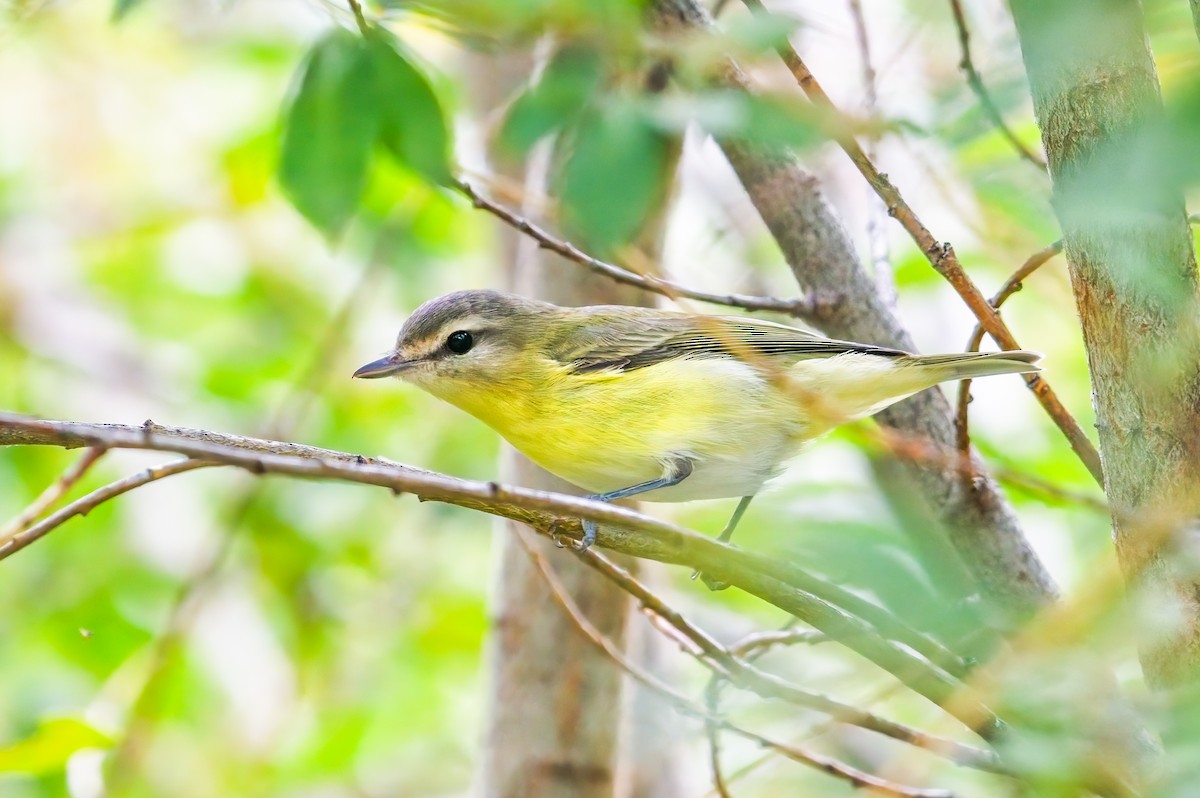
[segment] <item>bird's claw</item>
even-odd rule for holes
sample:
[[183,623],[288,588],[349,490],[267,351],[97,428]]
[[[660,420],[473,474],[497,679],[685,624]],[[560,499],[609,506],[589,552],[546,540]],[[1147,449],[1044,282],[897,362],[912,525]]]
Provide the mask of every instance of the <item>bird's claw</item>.
[[594,521],[582,520],[582,525],[584,534],[580,541],[573,545],[573,550],[577,553],[581,553],[586,551],[596,542],[598,529]]
[[711,577],[697,569],[692,572],[690,578],[694,580],[700,577],[702,582],[712,591],[717,591],[727,589],[731,584]]

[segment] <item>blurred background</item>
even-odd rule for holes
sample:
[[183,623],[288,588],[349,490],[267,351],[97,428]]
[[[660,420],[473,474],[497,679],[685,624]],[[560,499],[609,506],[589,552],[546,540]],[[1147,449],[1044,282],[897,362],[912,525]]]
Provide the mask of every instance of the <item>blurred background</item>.
[[[349,373],[388,349],[404,317],[425,299],[456,288],[503,286],[496,221],[389,160],[372,164],[359,216],[336,241],[322,236],[284,198],[277,181],[281,113],[306,47],[333,26],[353,26],[348,9],[304,0],[124,1],[119,22],[109,1],[5,0],[0,31],[0,408],[49,418],[198,427],[377,455],[471,479],[496,479],[501,443],[483,424],[400,383],[352,383]],[[160,796],[275,795],[304,797],[466,795],[471,786],[484,728],[484,651],[497,524],[488,516],[364,487],[268,479],[217,469],[176,476],[97,508],[0,567],[0,796],[103,796],[105,762],[121,763],[109,794]],[[962,76],[954,21],[947,2],[862,0],[878,99],[870,106],[851,3],[795,0],[771,6],[798,21],[792,38],[843,111],[891,124],[876,146],[879,163],[938,237],[949,241],[987,295],[1030,255],[1058,238],[1046,179],[990,122]],[[852,430],[814,443],[742,521],[741,546],[780,549],[843,585],[908,596],[915,613],[938,611],[939,592],[907,564],[905,520],[876,480],[877,463]],[[1027,534],[1065,592],[1112,561],[1108,516],[1075,496],[1099,497],[1096,486],[1017,377],[977,382],[971,407],[974,440],[992,464],[1053,483],[1058,492],[1008,485]],[[665,231],[663,272],[695,288],[792,297],[798,291],[776,248],[713,142],[689,130]],[[924,352],[962,350],[974,320],[899,229],[878,214],[861,179],[833,144],[815,144],[805,152],[865,259],[872,258],[869,226],[882,224],[902,316]],[[469,176],[488,176],[484,152],[501,107],[478,99],[488,61],[423,16],[396,14],[393,29],[426,68],[454,122],[457,158]],[[1004,313],[1023,346],[1046,352],[1045,366],[1069,408],[1089,431],[1093,422],[1084,356],[1063,260],[1057,258],[1032,277]],[[1009,126],[1030,149],[1041,152],[1015,35],[1001,1],[968,2],[974,60]],[[818,646],[777,666],[794,679],[918,724],[938,715],[911,695],[886,695],[888,682],[842,649]],[[649,572],[676,604],[728,637],[785,623],[783,613],[734,590],[711,594],[679,568]],[[725,751],[740,796],[849,794],[847,786],[732,741]],[[75,451],[0,448],[0,520],[15,515],[80,455]],[[1167,99],[1200,60],[1185,3],[1147,0],[1147,22]],[[684,795],[710,791],[700,723],[675,722]],[[732,502],[648,506],[649,512],[715,534]],[[83,480],[87,490],[166,458],[159,454],[111,452]],[[920,760],[915,772],[986,795],[1010,794],[984,778]],[[792,709],[746,701],[754,722],[795,735]],[[1132,643],[1107,649],[1122,678],[1139,679]],[[682,657],[666,666],[680,686],[704,685],[697,665]],[[790,92],[790,76],[766,58],[754,70],[765,84]]]

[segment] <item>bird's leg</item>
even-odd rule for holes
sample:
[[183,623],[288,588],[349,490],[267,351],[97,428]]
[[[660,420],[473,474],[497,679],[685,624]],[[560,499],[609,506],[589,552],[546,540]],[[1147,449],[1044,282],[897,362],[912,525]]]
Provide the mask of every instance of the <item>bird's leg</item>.
[[[688,477],[693,472],[693,463],[689,458],[677,457],[668,461],[666,474],[659,478],[605,493],[588,496],[591,500],[610,502],[678,484]],[[583,552],[595,543],[598,529],[596,522],[584,519],[582,523],[584,534],[576,550]]]
[[[728,542],[754,496],[748,495],[741,498],[725,527],[716,540],[722,542]],[[705,575],[702,581],[712,590],[721,590],[729,587],[727,583],[711,578]],[[692,579],[702,574],[698,570],[693,572]]]

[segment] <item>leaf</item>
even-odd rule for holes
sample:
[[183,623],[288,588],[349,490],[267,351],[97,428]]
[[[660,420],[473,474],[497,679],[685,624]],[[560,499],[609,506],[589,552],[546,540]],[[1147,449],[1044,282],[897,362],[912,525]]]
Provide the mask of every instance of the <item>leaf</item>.
[[306,59],[297,89],[286,112],[279,176],[283,188],[297,209],[328,236],[336,236],[352,216],[364,189],[368,164],[380,129],[380,109],[369,49],[363,39],[339,28],[316,43]]
[[393,36],[377,28],[372,30],[368,40],[381,110],[380,141],[398,160],[435,183],[444,185],[451,181],[453,170],[449,159],[450,133],[441,105],[427,78],[413,65]]
[[624,107],[586,115],[575,130],[573,147],[561,175],[561,198],[566,226],[602,253],[631,239],[645,223],[662,191],[667,140],[630,107]]
[[142,0],[116,0],[113,7],[112,20],[115,22],[120,22],[136,7],[142,4]]
[[38,774],[61,770],[72,755],[80,750],[88,748],[106,748],[112,745],[111,739],[83,721],[71,717],[45,721],[30,737],[0,748],[0,772]]
[[575,120],[594,99],[601,85],[602,64],[597,53],[589,48],[565,47],[556,53],[538,82],[521,95],[510,108],[500,132],[499,144],[513,155],[524,156],[542,138],[562,126],[572,124]]

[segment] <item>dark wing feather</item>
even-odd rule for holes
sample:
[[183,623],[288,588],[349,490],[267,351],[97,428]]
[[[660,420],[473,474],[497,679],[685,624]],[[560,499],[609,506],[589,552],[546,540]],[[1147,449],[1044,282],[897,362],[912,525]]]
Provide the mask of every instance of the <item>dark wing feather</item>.
[[742,317],[698,316],[629,308],[585,308],[578,311],[590,316],[554,348],[550,356],[580,372],[603,370],[629,371],[676,358],[737,357],[753,361],[756,356],[784,365],[804,359],[825,358],[848,353],[871,354],[891,358],[909,355],[904,351],[831,339],[807,330]]

